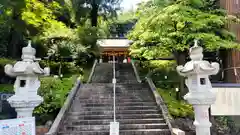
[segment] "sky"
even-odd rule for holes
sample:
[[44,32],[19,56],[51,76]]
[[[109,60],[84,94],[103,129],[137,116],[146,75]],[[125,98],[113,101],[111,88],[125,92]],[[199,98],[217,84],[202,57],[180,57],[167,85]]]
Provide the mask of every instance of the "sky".
[[147,1],[145,0],[123,0],[123,3],[122,1],[121,7],[123,7],[125,11],[128,10],[133,9],[131,8],[136,8],[136,5],[142,1]]

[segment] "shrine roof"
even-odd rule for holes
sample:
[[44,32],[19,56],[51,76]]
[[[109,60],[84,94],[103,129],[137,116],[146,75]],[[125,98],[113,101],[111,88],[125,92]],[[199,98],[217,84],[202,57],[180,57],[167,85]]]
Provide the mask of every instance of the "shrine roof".
[[126,39],[99,39],[97,42],[97,44],[101,47],[129,47],[132,42],[130,40]]

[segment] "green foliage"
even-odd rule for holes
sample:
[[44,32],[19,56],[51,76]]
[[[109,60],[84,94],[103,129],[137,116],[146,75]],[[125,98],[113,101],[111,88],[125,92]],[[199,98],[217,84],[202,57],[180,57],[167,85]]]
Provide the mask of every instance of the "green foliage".
[[99,27],[98,25],[99,33],[98,31],[99,37],[103,38],[107,38],[110,37],[110,33],[111,35],[109,28],[111,24],[111,21],[106,21],[103,19],[105,18],[99,17],[98,21]]
[[[80,74],[82,72],[82,68],[81,68],[73,63],[71,62],[62,62],[62,67],[61,72],[63,75],[76,74]],[[59,68],[60,66],[60,62],[46,61],[40,61],[40,66],[43,67],[50,67],[51,71],[50,69],[52,75],[58,75]]]
[[[176,65],[176,62],[174,61],[155,60],[154,60],[150,61],[148,61],[142,62],[136,61],[135,64],[137,65],[140,75],[141,79],[144,79],[146,76],[152,78],[153,81],[158,88],[167,89],[171,89],[179,87],[179,76],[175,69]],[[166,77],[168,78],[165,78]]]
[[85,67],[83,70],[83,75],[80,75],[78,79],[81,80],[82,83],[86,83],[88,81],[90,73],[91,73],[91,68],[89,67]]
[[235,119],[235,116],[214,116],[214,125],[212,126],[216,127],[216,131],[217,129],[218,131],[226,134],[227,131],[228,133],[229,134],[238,134],[239,132],[239,126],[237,120],[233,120]]
[[[110,0],[112,1],[106,0],[67,0],[68,9],[69,9],[72,16],[73,16],[72,18],[76,23],[80,24],[84,23],[87,19],[93,19],[92,13],[98,15],[93,17],[97,17],[97,21],[98,20],[98,16],[103,17],[106,20],[117,16],[117,10],[119,10],[119,8],[120,0]],[[88,18],[89,17],[91,18]]]
[[22,20],[28,25],[32,26],[33,27],[39,31],[43,30],[48,27],[52,25],[50,24],[56,21],[54,20],[56,17],[54,14],[54,10],[59,10],[60,6],[59,3],[58,3],[54,1],[47,4],[44,4],[43,2],[36,0],[25,0],[26,4],[26,6],[23,11],[21,15],[22,16]]
[[4,58],[0,58],[0,66],[3,67],[7,64],[12,64],[16,62],[15,60]]
[[192,106],[189,104],[185,102],[187,101],[180,101],[176,100],[176,92],[173,90],[166,90],[158,89],[159,94],[160,94],[167,105],[170,115],[175,118],[180,118],[178,117],[184,118],[189,117],[193,118],[194,116],[194,114]]
[[226,15],[223,10],[217,9],[212,10],[210,3],[202,0],[180,0],[165,7],[150,6],[150,8],[142,8],[147,12],[140,12],[138,23],[136,25],[134,30],[129,34],[129,38],[134,41],[133,45],[131,47],[131,54],[136,57],[143,57],[149,59],[156,57],[162,57],[170,55],[175,51],[184,51],[190,47],[193,43],[193,39],[199,39],[201,45],[208,51],[212,51],[217,50],[223,48],[239,48],[239,44],[235,42],[235,36],[226,29],[225,26],[228,20]]
[[0,58],[0,76],[5,76],[4,69],[5,65],[10,64],[16,63],[15,62],[15,61],[10,59],[2,58]]
[[3,57],[7,55],[7,41],[8,43],[7,39],[8,31],[8,27],[5,21],[0,19],[0,57]]
[[[183,117],[181,118],[189,117],[193,118],[193,110],[192,106],[187,103],[183,100],[179,101],[177,98],[176,91],[174,90],[177,86],[178,88],[179,80],[178,75],[175,70],[176,64],[174,61],[169,61],[153,60],[155,61],[151,61],[141,62],[141,64],[137,61],[134,63],[138,65],[137,66],[139,72],[142,77],[143,78],[147,76],[151,78],[158,89],[157,89],[159,93],[162,97],[168,107],[169,112],[172,117],[176,118]],[[167,76],[167,78],[164,77]]]
[[119,14],[118,16],[118,20],[117,20],[120,24],[122,22],[123,23],[135,20],[136,19],[137,19],[136,15],[135,15],[134,11],[127,11],[129,12],[124,12]]
[[11,93],[14,91],[13,88],[14,90],[13,85],[9,84],[8,84],[0,84],[0,92]]
[[44,98],[44,102],[34,110],[34,114],[36,115],[40,115],[41,120],[45,121],[49,119],[49,118],[51,119],[55,117],[62,106],[63,105],[67,95],[73,86],[76,80],[76,76],[73,76],[69,78],[63,78],[62,80],[55,78],[49,77],[41,78],[41,86],[38,94]]
[[[23,45],[22,44],[29,38],[33,40],[33,45],[35,45],[41,49],[38,53],[39,56],[46,56],[47,54],[46,50],[50,50],[49,55],[54,56],[72,56],[76,57],[84,55],[88,56],[89,55],[97,54],[98,50],[96,46],[96,39],[102,37],[106,37],[106,35],[109,35],[107,28],[106,21],[103,19],[101,24],[105,24],[105,26],[100,26],[96,28],[91,28],[89,20],[91,19],[90,14],[91,9],[85,4],[91,4],[91,1],[80,0],[76,1],[68,0],[56,0],[45,2],[47,1],[31,0],[20,0],[15,2],[8,0],[0,2],[3,6],[0,7],[2,13],[0,17],[0,29],[1,33],[0,40],[0,52],[1,56],[8,56],[16,58],[20,56],[20,53],[15,52],[19,52]],[[118,1],[107,1],[103,0],[99,3],[99,12],[100,16],[108,16],[112,13],[109,12],[115,12],[115,9],[113,5],[117,5]],[[102,9],[107,9],[105,13]],[[111,9],[107,7],[112,7]],[[13,48],[15,49],[8,49]]]

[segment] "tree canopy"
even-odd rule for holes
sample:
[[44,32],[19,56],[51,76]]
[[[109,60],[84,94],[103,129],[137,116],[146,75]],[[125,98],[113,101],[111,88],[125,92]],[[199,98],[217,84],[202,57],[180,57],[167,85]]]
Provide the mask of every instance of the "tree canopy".
[[[153,0],[148,2],[141,5],[137,11],[138,16],[138,21],[135,27],[131,33],[127,36],[134,41],[133,45],[131,47],[131,54],[136,57],[143,57],[149,59],[157,57],[168,56],[175,52],[183,52],[187,50],[193,43],[193,39],[198,39],[203,47],[208,51],[212,51],[217,50],[223,48],[239,48],[239,44],[235,42],[235,35],[227,30],[226,25],[229,21],[225,11],[216,5],[216,1],[210,0],[185,0],[169,1]],[[157,6],[161,3],[162,6]]]
[[[98,55],[98,50],[96,43],[97,38],[105,37],[109,36],[108,22],[105,20],[114,16],[116,16],[117,5],[121,2],[118,0],[69,0],[53,0],[49,1],[41,0],[19,0],[15,1],[9,0],[0,1],[0,8],[1,12],[0,19],[0,30],[1,34],[0,41],[0,52],[3,57],[19,58],[21,54],[21,48],[26,45],[26,41],[30,39],[33,40],[33,46],[37,48],[37,54],[42,57],[48,55],[60,56],[61,52],[65,52],[61,55],[75,56],[75,57],[84,55],[89,56]],[[94,3],[98,5],[98,10],[93,9]],[[93,19],[95,24],[99,23],[99,25],[93,25]],[[90,16],[93,13],[98,16]]]

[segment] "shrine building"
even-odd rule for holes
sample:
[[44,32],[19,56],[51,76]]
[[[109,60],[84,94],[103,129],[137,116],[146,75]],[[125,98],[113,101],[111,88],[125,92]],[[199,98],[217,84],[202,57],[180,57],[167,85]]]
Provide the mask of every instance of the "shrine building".
[[109,63],[113,62],[114,55],[115,57],[115,61],[119,63],[129,63],[130,61],[129,50],[129,46],[130,46],[132,42],[130,40],[121,38],[119,39],[99,39],[97,42],[100,48],[100,56],[99,63]]

